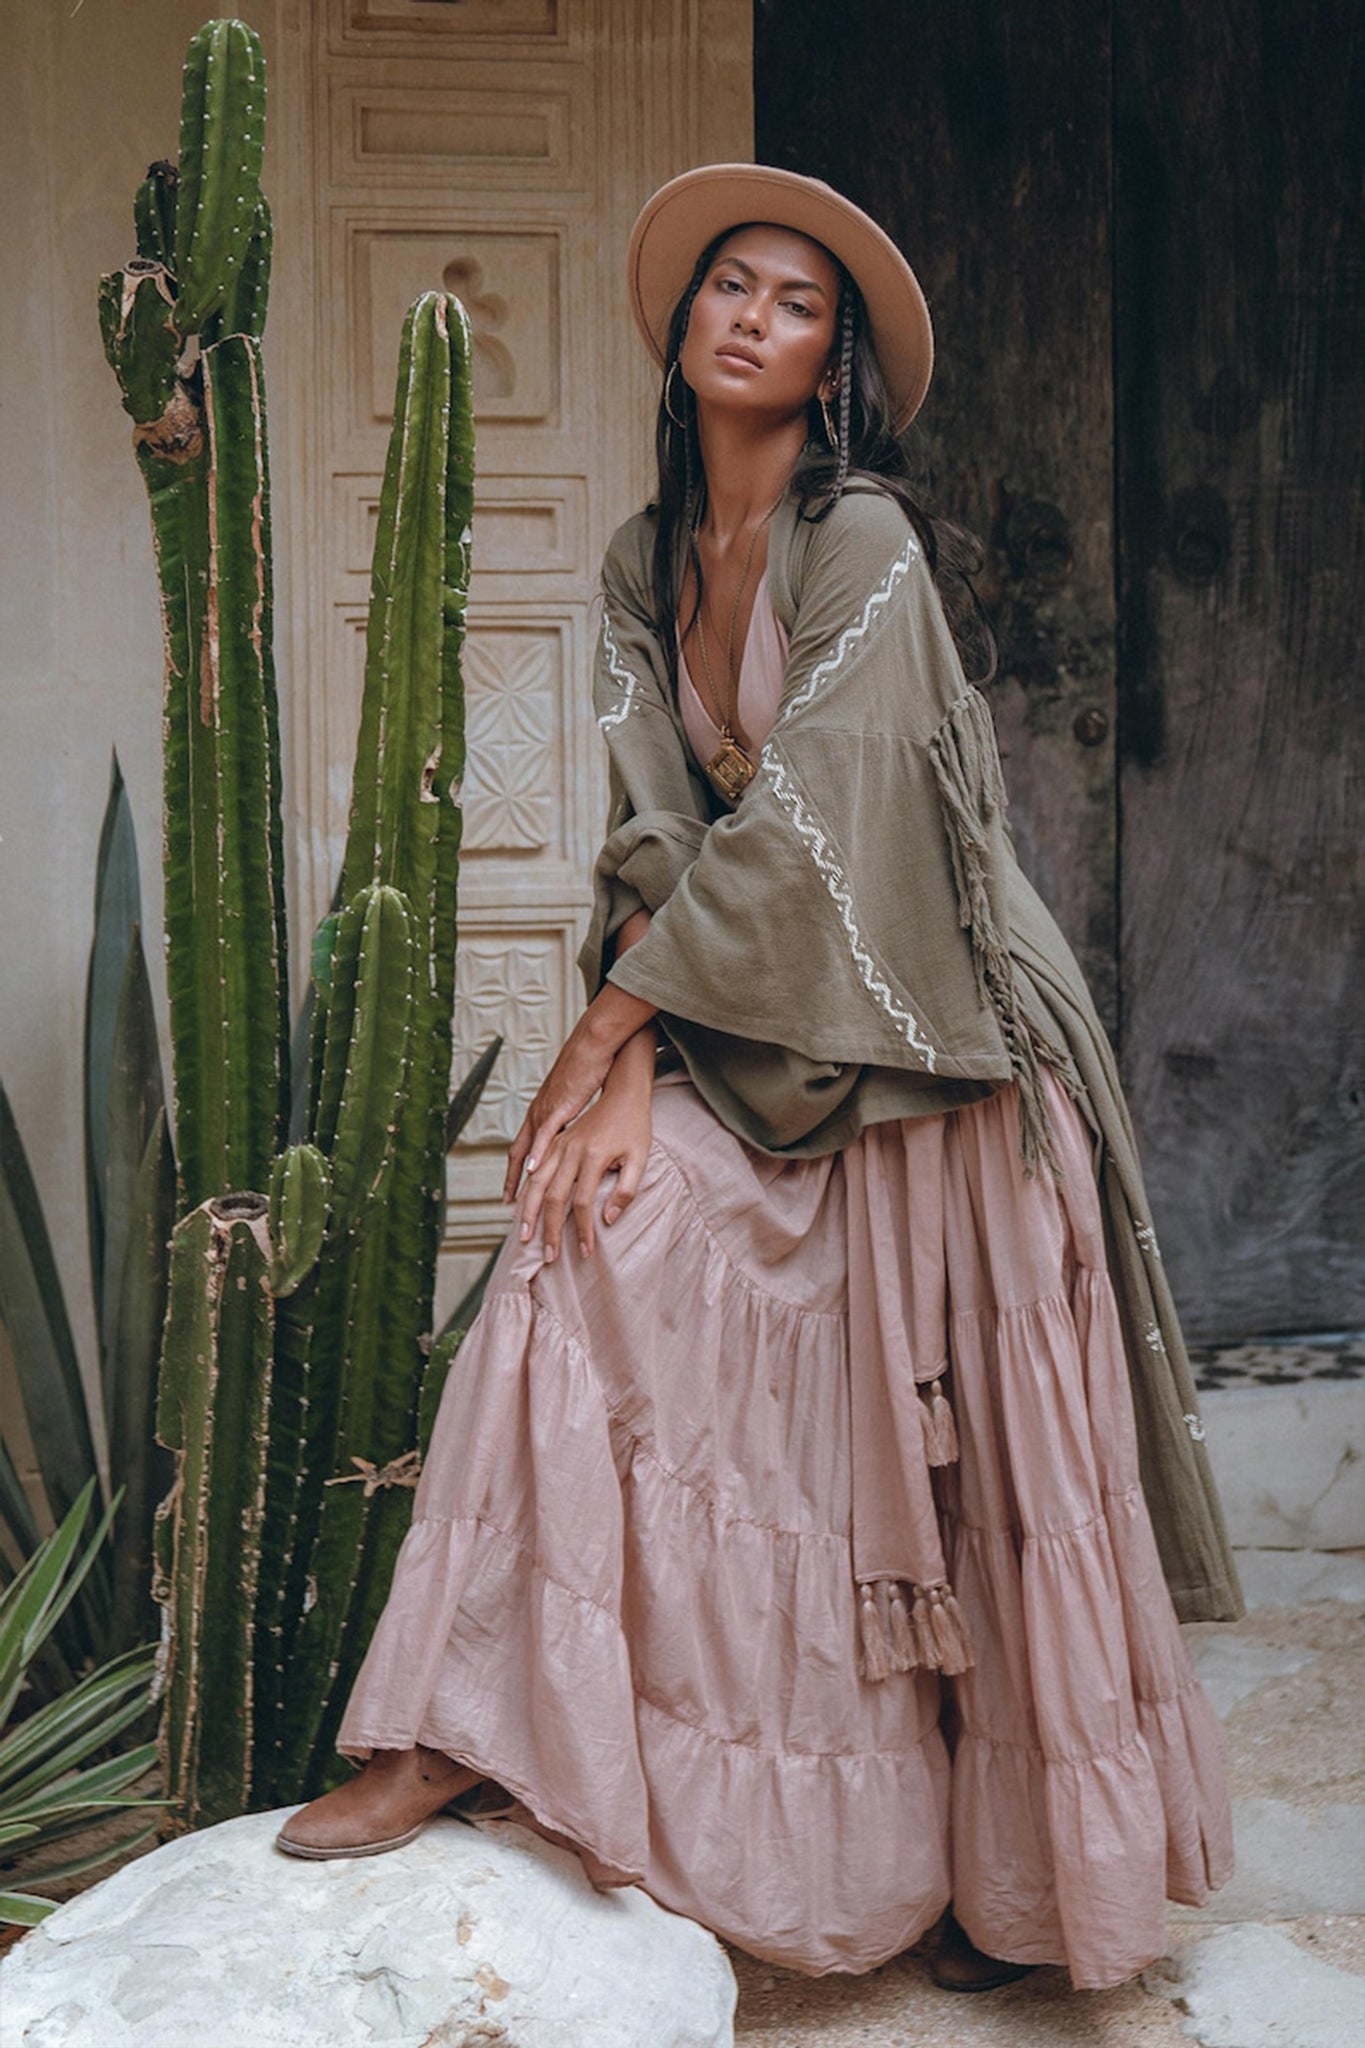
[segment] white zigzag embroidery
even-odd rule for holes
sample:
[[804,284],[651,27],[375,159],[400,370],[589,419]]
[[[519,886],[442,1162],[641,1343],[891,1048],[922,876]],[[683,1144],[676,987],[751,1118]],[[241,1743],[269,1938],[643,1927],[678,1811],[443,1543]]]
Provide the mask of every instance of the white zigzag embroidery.
[[621,659],[611,628],[609,609],[604,601],[601,629],[601,635],[609,672],[622,690],[621,700],[616,707],[598,715],[599,727],[604,733],[623,722],[632,710],[637,684],[637,680]]
[[851,648],[867,635],[908,571],[911,561],[922,552],[917,535],[912,531],[901,553],[891,565],[882,583],[869,597],[859,620],[844,631],[833,649],[812,670],[806,682],[782,711],[777,722],[779,728],[808,703],[843,663]]
[[847,937],[852,957],[863,984],[882,1010],[923,1059],[929,1072],[936,1070],[936,1051],[913,1014],[896,1000],[867,949],[857,923],[848,881],[825,835],[789,781],[781,763],[765,748],[761,764],[774,794],[802,840],[836,908]]

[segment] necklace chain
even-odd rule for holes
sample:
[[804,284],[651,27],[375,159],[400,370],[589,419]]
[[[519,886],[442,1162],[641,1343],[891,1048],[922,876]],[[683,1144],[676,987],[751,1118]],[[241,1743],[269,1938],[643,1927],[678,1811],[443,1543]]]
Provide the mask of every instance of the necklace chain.
[[[738,719],[738,682],[734,670],[734,639],[739,612],[759,538],[774,515],[782,500],[780,496],[756,524],[749,542],[731,611],[725,643],[726,694],[733,707],[733,718]],[[717,688],[710,658],[704,623],[703,604],[699,602],[696,622],[704,672],[722,740],[748,761],[749,757],[739,745]],[[695,548],[696,533],[694,528],[692,537]]]

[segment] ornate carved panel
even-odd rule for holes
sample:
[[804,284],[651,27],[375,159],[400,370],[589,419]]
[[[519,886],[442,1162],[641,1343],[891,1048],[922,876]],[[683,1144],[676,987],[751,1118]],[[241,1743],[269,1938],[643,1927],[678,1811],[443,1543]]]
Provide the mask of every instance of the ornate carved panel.
[[339,88],[332,107],[333,174],[337,184],[391,184],[397,179],[450,192],[473,182],[488,188],[546,186],[563,189],[578,183],[572,146],[576,133],[573,96],[563,89],[534,92],[501,88],[356,85]]

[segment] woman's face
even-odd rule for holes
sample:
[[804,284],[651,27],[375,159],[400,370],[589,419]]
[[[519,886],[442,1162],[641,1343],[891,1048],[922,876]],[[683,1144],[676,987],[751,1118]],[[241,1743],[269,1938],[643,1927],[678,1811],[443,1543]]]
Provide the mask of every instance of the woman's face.
[[731,233],[714,257],[693,302],[679,360],[683,377],[703,406],[749,411],[781,421],[800,416],[819,389],[827,396],[838,309],[839,280],[836,262],[821,244],[788,228],[755,223]]

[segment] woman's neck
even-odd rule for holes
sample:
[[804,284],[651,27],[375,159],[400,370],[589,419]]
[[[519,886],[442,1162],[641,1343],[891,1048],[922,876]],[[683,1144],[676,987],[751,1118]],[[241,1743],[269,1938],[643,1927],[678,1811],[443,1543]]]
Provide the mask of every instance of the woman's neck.
[[718,548],[724,549],[770,513],[782,494],[801,455],[806,437],[803,418],[776,427],[705,408],[699,410],[698,431],[706,482],[706,506],[700,531]]

